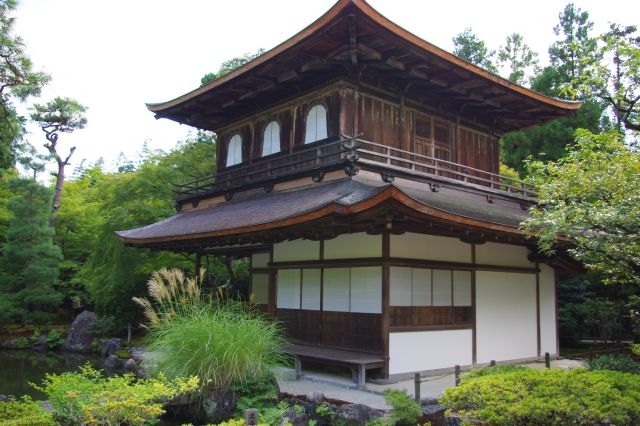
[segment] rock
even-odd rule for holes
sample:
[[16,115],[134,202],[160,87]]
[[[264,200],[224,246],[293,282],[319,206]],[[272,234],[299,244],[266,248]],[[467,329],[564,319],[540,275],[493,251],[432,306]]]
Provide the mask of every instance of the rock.
[[93,337],[91,335],[89,331],[90,327],[96,320],[96,314],[89,311],[84,311],[76,317],[72,324],[68,335],[62,347],[63,350],[78,352],[90,352],[92,348],[91,345]]
[[419,420],[420,424],[429,422],[433,426],[443,426],[447,425],[445,418],[445,412],[448,407],[443,405],[435,404],[430,404],[421,406],[423,415]]
[[317,404],[321,404],[325,399],[325,395],[321,392],[314,391],[306,395],[306,401],[311,402]]
[[105,359],[104,363],[104,367],[107,369],[115,369],[122,368],[123,364],[123,362],[121,359],[114,355],[110,355]]
[[218,424],[233,416],[236,408],[235,400],[233,392],[229,391],[224,391],[215,391],[205,398],[203,405],[204,423],[209,423]]
[[102,356],[105,357],[110,355],[114,355],[118,352],[122,350],[124,346],[120,338],[111,338],[109,339],[102,339],[98,340],[97,345],[97,353]]
[[32,347],[33,343],[33,337],[19,337],[3,342],[0,347],[3,349],[28,349]]
[[48,350],[47,338],[45,334],[41,334],[38,338],[36,342],[32,345],[32,350],[39,352],[43,352],[47,350]]
[[130,358],[124,364],[124,368],[126,371],[133,372],[137,370],[137,364],[135,360]]
[[345,426],[350,426],[363,425],[370,421],[382,416],[384,414],[379,410],[377,410],[362,404],[346,404],[337,408],[335,416],[335,423]]
[[309,418],[305,412],[300,413],[296,412],[293,408],[289,408],[285,413],[282,418],[280,422],[280,426],[284,426],[290,424],[294,426],[309,426]]
[[9,401],[9,397],[5,395],[0,395],[0,402],[5,402]]

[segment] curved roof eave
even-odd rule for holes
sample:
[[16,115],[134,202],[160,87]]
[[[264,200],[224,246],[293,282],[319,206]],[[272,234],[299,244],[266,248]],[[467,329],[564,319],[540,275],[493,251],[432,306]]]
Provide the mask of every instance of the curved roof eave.
[[394,23],[378,12],[363,0],[339,0],[334,6],[318,19],[297,34],[251,61],[229,73],[192,91],[167,102],[155,103],[146,103],[147,108],[152,112],[158,113],[199,96],[239,77],[249,71],[268,61],[313,35],[350,5],[354,5],[358,10],[384,28],[408,42],[446,61],[517,93],[551,106],[568,110],[576,110],[583,104],[578,101],[567,101],[546,96],[521,86],[481,68],[454,55],[422,39]]

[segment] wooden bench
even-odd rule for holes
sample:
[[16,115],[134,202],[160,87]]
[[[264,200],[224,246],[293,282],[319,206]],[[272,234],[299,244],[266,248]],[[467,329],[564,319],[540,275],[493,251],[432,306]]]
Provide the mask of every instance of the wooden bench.
[[285,351],[295,356],[295,364],[296,378],[300,379],[302,375],[302,360],[329,365],[348,367],[352,369],[354,381],[360,389],[364,386],[366,378],[366,370],[380,368],[384,367],[385,363],[384,358],[380,355],[358,352],[320,347],[316,346],[297,344],[290,344],[285,347]]

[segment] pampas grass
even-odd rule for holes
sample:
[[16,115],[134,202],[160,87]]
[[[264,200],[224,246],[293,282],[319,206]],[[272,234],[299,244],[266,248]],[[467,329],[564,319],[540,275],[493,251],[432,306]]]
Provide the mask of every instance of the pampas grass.
[[133,298],[143,309],[147,323],[149,347],[153,352],[159,370],[169,377],[199,377],[203,387],[210,389],[222,389],[232,385],[242,384],[266,376],[271,366],[282,364],[287,359],[281,349],[285,343],[283,331],[277,323],[252,310],[246,304],[226,299],[219,294],[215,297],[203,295],[200,285],[204,271],[200,271],[199,279],[187,278],[181,271],[163,269],[154,273],[147,284],[152,301],[145,298]]

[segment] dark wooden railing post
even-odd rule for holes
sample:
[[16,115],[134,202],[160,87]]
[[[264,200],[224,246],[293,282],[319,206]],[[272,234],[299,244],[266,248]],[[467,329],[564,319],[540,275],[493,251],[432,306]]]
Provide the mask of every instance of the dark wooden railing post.
[[588,356],[589,361],[592,361],[594,356],[594,351],[593,347],[589,347]]
[[545,354],[545,367],[548,369],[550,369],[550,355],[547,351]]
[[496,362],[495,360],[491,360],[490,362],[490,366],[496,366]]
[[415,373],[414,376],[414,393],[415,401],[420,404],[420,391],[421,393],[420,386],[421,381],[420,377],[420,373]]
[[455,365],[454,370],[455,382],[455,386],[458,386],[460,383],[460,374],[461,370],[460,365]]

